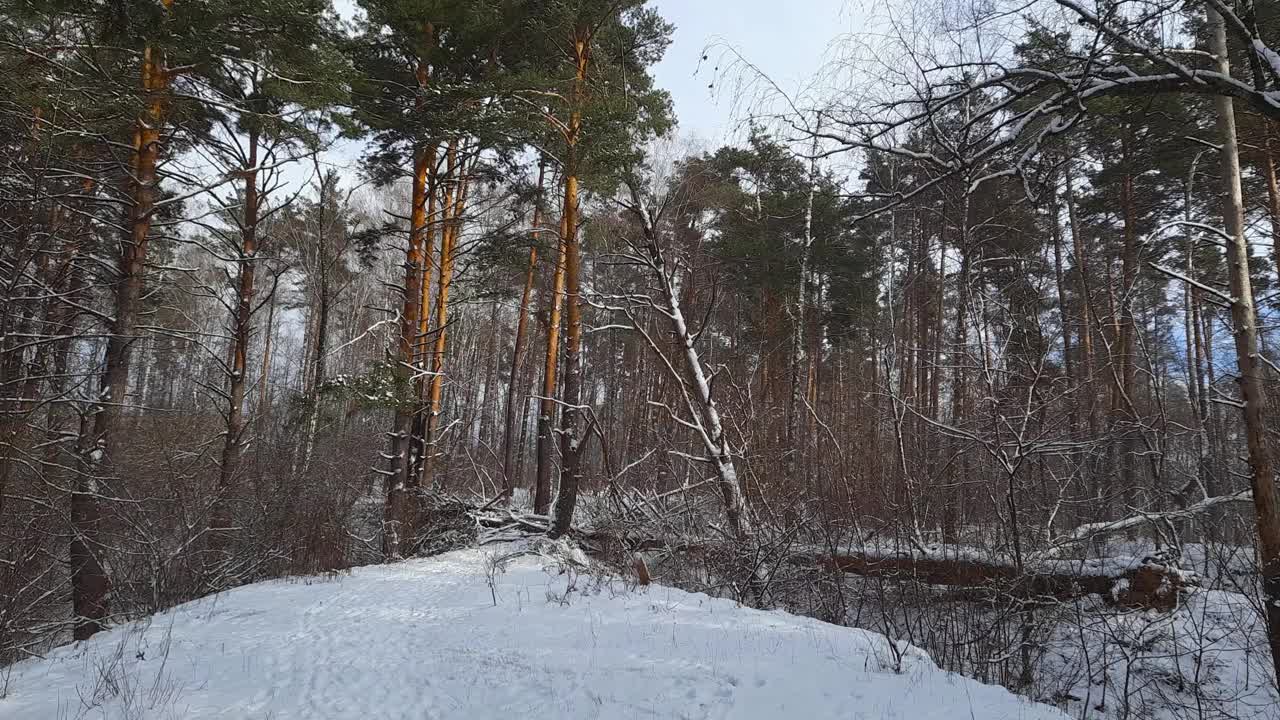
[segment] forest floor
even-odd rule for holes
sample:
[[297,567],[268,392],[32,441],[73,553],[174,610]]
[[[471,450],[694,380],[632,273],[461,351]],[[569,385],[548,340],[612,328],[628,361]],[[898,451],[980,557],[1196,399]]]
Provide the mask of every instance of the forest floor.
[[[1041,657],[1037,696],[1057,698],[1074,718],[1110,719],[1280,720],[1280,699],[1273,678],[1256,579],[1256,563],[1251,546],[1190,543],[1182,548],[1183,568],[1199,575],[1202,586],[1186,593],[1172,612],[1134,611],[1105,607],[1100,598],[1083,599],[1058,609],[1057,620],[1038,640]],[[1114,540],[1095,550],[1103,557],[1141,557],[1156,551],[1148,543]]]
[[657,585],[639,587],[622,579],[594,573],[576,552],[545,542],[463,550],[427,559],[359,568],[339,575],[256,583],[194,602],[0,670],[0,720],[239,718],[249,719],[406,718],[721,718],[1062,720],[1061,712],[938,668],[923,651],[869,631],[840,627],[778,611],[758,611],[724,600]]

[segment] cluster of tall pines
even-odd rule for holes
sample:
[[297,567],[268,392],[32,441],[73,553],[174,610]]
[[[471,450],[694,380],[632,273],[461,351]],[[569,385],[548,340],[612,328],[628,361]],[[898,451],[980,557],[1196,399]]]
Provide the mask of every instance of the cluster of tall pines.
[[[1022,571],[1042,552],[1084,551],[1093,535],[1116,531],[1175,547],[1180,539],[1258,546],[1265,596],[1280,601],[1280,510],[1275,507],[1272,339],[1280,270],[1280,63],[1270,9],[1244,2],[1179,3],[1146,14],[1112,1],[1110,15],[1054,0],[1084,20],[1068,30],[1028,21],[1002,68],[917,57],[926,84],[874,103],[859,93],[751,121],[732,145],[709,151],[678,141],[669,97],[651,78],[674,30],[645,0],[360,0],[341,16],[327,0],[0,0],[0,661],[10,661],[129,618],[256,579],[328,571],[431,551],[442,498],[517,509],[558,538],[589,522],[650,536],[726,540],[743,551],[786,543],[833,547],[880,536],[922,555],[938,544],[976,546]],[[1177,56],[1147,32],[1154,18],[1179,24]],[[745,571],[763,604],[770,559]],[[1280,602],[1266,603],[1274,649],[1280,649]]]

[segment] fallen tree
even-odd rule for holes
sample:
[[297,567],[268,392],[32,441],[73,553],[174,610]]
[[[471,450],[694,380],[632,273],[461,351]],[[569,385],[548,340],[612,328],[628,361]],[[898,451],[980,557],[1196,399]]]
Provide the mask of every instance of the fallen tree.
[[1184,589],[1198,584],[1198,579],[1164,557],[1110,558],[1099,560],[1059,560],[1021,570],[994,560],[979,560],[958,555],[884,554],[872,551],[809,555],[806,560],[817,566],[862,576],[904,580],[962,589],[965,595],[980,598],[1003,596],[1027,601],[1064,600],[1097,594],[1110,604],[1132,608],[1173,609]]
[[[979,554],[976,549],[956,546],[944,549],[904,550],[871,545],[843,549],[835,553],[804,546],[777,549],[773,562],[888,580],[952,588],[954,598],[972,600],[1007,598],[1034,603],[1065,600],[1094,595],[1117,607],[1168,610],[1175,607],[1182,593],[1200,583],[1196,575],[1179,568],[1175,558],[1164,555],[1094,559],[1043,558],[1020,569],[996,556]],[[727,541],[698,539],[681,542],[604,530],[575,530],[569,534],[592,556],[630,567],[637,553],[662,553],[669,556],[707,559],[748,552],[746,548],[735,547]],[[480,531],[477,539],[482,543],[503,542],[547,533],[550,517],[488,506],[472,507],[467,513]]]

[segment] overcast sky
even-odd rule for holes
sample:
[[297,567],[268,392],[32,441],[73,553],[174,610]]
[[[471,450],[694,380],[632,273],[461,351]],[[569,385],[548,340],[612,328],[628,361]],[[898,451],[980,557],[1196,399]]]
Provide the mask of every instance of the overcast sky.
[[[671,92],[681,133],[712,144],[726,140],[741,119],[741,108],[735,108],[732,79],[723,79],[718,90],[707,87],[717,80],[716,65],[725,63],[726,53],[713,47],[730,46],[774,80],[786,92],[793,93],[821,69],[828,44],[839,35],[855,30],[852,14],[844,9],[845,0],[653,0],[653,6],[677,28],[665,58],[654,70],[658,85]],[[713,46],[706,61],[701,61],[705,47]]]

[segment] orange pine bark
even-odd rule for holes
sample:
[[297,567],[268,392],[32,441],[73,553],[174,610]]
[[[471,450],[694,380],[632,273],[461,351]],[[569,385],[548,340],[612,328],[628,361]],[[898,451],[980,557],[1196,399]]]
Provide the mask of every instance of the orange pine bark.
[[565,186],[563,217],[564,281],[566,333],[565,352],[566,371],[561,416],[561,441],[562,470],[555,511],[550,533],[554,537],[562,536],[570,529],[580,483],[582,451],[585,440],[583,436],[581,402],[582,381],[581,346],[582,316],[579,296],[581,280],[580,251],[577,234],[579,208],[578,147],[582,128],[586,78],[589,60],[590,33],[580,28],[574,36],[574,59],[576,68],[570,117],[566,137]]
[[[147,45],[142,55],[141,82],[146,108],[135,122],[129,188],[130,200],[115,287],[115,313],[105,354],[98,402],[93,412],[92,431],[81,436],[79,451],[85,465],[72,490],[70,508],[73,533],[70,548],[73,612],[76,619],[73,637],[84,640],[99,631],[110,610],[110,581],[100,557],[100,528],[103,513],[99,499],[105,475],[118,449],[117,434],[127,389],[153,213],[155,207],[158,159],[161,151],[162,131],[168,112],[169,73],[158,48]],[[173,0],[162,0],[166,10],[172,7]]]

